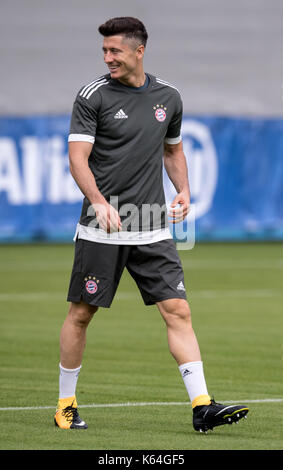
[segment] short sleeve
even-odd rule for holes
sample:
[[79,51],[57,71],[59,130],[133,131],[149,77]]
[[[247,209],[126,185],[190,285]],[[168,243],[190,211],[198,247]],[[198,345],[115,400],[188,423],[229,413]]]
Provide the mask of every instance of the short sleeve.
[[71,120],[70,131],[68,139],[69,142],[76,141],[83,141],[87,142],[94,143],[95,139],[97,123],[97,109],[93,106],[89,105],[83,98],[77,97],[74,103],[72,113]]
[[181,98],[181,97],[178,92],[176,95],[176,106],[175,111],[169,124],[165,138],[165,143],[172,144],[177,144],[182,141],[181,133],[181,129],[183,113],[183,106]]

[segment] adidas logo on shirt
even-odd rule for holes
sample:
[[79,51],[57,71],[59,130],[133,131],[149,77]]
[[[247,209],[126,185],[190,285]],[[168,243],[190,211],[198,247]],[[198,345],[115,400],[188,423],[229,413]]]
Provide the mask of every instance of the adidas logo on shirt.
[[114,116],[115,119],[127,119],[128,117],[122,109],[120,109]]
[[182,281],[180,281],[177,287],[177,290],[180,290],[185,291],[185,289],[184,285]]

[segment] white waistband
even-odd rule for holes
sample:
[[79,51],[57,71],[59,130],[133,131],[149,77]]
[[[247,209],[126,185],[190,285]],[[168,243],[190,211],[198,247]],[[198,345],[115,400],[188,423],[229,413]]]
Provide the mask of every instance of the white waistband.
[[107,233],[102,229],[98,229],[88,226],[84,226],[78,223],[77,225],[76,232],[74,238],[74,242],[77,238],[100,243],[116,244],[121,245],[137,245],[153,243],[163,240],[168,239],[173,239],[169,228],[164,228],[151,231],[137,232],[133,232],[123,231],[119,232]]

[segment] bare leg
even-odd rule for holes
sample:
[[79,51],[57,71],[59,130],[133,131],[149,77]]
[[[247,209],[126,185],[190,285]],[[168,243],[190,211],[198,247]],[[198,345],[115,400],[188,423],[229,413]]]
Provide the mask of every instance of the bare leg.
[[75,369],[81,365],[86,342],[86,332],[88,325],[94,314],[98,309],[98,307],[91,306],[83,302],[78,303],[71,303],[69,311],[61,330],[60,341],[60,361],[62,366],[67,369]]
[[192,326],[190,309],[186,300],[180,299],[171,299],[163,301],[157,303],[158,308],[165,322],[167,327],[168,343],[170,352],[178,364],[179,365],[190,362],[197,361],[201,361],[201,356],[197,339]]

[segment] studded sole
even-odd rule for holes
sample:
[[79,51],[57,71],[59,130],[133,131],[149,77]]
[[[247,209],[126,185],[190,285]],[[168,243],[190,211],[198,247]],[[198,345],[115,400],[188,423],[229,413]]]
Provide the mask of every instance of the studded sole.
[[221,425],[228,424],[238,423],[239,420],[243,418],[247,418],[247,413],[249,412],[249,408],[242,408],[242,409],[234,411],[233,413],[227,414],[222,418],[222,420],[212,426],[213,425],[206,424],[202,424],[204,425],[198,428],[195,428],[196,431],[207,434],[207,431],[211,430],[213,432],[213,428]]

